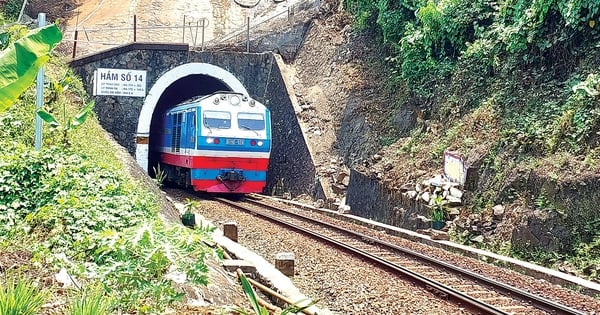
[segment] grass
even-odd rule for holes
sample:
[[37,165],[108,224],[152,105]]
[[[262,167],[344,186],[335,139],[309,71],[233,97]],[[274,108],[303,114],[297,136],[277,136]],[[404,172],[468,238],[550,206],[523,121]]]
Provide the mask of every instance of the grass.
[[99,287],[93,287],[84,289],[77,294],[67,309],[69,315],[102,315],[109,314],[112,309],[112,300],[106,296],[102,289]]
[[17,279],[11,278],[5,279],[5,283],[0,286],[0,314],[5,315],[34,315],[38,314],[42,306],[48,297],[48,293],[37,286],[30,280],[20,277]]

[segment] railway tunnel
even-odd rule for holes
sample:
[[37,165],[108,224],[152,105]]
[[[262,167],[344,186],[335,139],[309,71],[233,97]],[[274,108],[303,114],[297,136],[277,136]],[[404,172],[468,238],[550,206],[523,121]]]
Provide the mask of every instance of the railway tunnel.
[[[316,171],[311,154],[296,116],[297,103],[292,102],[293,95],[281,73],[283,61],[271,53],[255,53],[195,51],[183,44],[133,43],[72,60],[69,65],[81,79],[89,94],[93,96],[96,105],[94,110],[103,128],[113,136],[116,141],[130,153],[140,167],[150,175],[154,176],[152,164],[156,158],[150,150],[155,143],[158,121],[165,111],[179,103],[195,96],[209,94],[219,90],[243,93],[264,104],[270,109],[272,121],[272,147],[267,178],[267,192],[271,192],[275,183],[283,182],[287,191],[293,196],[307,194],[321,199],[324,194],[320,182],[316,177]],[[146,71],[146,92],[140,97],[117,95],[94,95],[94,73],[101,68],[122,71]]]
[[232,91],[249,94],[237,78],[227,71],[217,66],[205,63],[187,63],[174,68],[163,74],[152,87],[144,101],[138,122],[136,137],[136,159],[139,165],[143,167],[150,176],[154,177],[158,158],[159,131],[163,128],[161,119],[164,113],[178,104],[194,97],[206,95],[219,91]]

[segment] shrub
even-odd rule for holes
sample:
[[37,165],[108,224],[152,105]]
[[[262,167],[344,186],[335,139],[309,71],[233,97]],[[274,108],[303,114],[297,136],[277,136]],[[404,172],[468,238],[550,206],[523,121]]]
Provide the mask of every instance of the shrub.
[[16,21],[19,16],[23,3],[26,0],[10,0],[6,1],[2,10],[3,11],[6,18],[11,21]]
[[202,227],[192,230],[179,225],[166,227],[158,221],[145,223],[119,232],[108,230],[94,235],[85,241],[82,248],[86,248],[86,256],[92,260],[85,264],[84,275],[101,280],[109,294],[115,293],[119,307],[125,310],[136,310],[141,312],[156,311],[160,312],[168,305],[183,298],[184,293],[176,289],[173,284],[175,278],[198,285],[206,285],[208,270],[204,262],[205,258],[214,252],[206,245],[209,241],[208,235],[214,228]]

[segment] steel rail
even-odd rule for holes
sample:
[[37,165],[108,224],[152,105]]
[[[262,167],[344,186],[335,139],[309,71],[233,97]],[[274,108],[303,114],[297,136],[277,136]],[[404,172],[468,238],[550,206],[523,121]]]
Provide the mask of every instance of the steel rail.
[[[362,234],[340,227],[292,212],[287,211],[259,201],[250,199],[245,199],[245,201],[257,205],[278,211],[294,217],[324,226],[330,229],[350,235],[353,237],[361,239],[366,242],[387,248],[425,261],[436,266],[464,276],[472,280],[499,291],[508,296],[514,297],[532,304],[537,308],[555,314],[575,314],[580,315],[585,313],[561,304],[530,293],[515,287],[508,285],[461,268],[442,261],[438,261],[434,259],[411,250]],[[367,254],[376,258],[365,256],[366,258],[396,270],[392,265],[402,268],[411,273],[416,273],[378,257],[358,249],[350,249],[346,244],[338,245],[336,240],[331,241],[327,240],[329,242],[346,249],[361,255]],[[286,225],[290,225],[290,223],[284,221],[255,211],[234,203],[228,203],[237,208],[254,213],[273,221]],[[472,300],[473,298],[457,291],[459,295],[443,292],[461,301],[465,296]],[[297,229],[305,233],[321,238],[319,235],[311,231],[305,231],[303,227],[293,226],[292,228]],[[495,311],[488,313],[489,310],[477,310],[486,312],[487,314],[506,314],[502,310],[492,307]],[[415,278],[415,280],[423,283],[420,279]],[[408,277],[413,278],[411,274],[407,274]],[[472,307],[477,308],[477,302]],[[442,284],[435,282],[437,284],[446,287]]]
[[[488,304],[472,298],[465,294],[433,280],[427,278],[403,267],[388,261],[362,250],[341,242],[329,237],[304,228],[296,225],[248,208],[243,206],[238,203],[222,198],[214,198],[218,201],[231,206],[251,213],[266,219],[286,226],[319,239],[335,245],[348,251],[356,254],[376,263],[387,267],[418,283],[422,284],[426,287],[434,290],[445,295],[445,297],[453,298],[457,304],[477,312],[482,312],[482,314],[505,315],[510,314],[494,307]],[[324,222],[317,222],[321,224]]]
[[301,219],[310,221],[336,230],[381,246],[393,249],[402,253],[425,261],[432,264],[462,275],[470,279],[483,283],[488,286],[501,291],[508,295],[515,295],[520,299],[530,302],[540,309],[548,312],[566,314],[585,315],[586,313],[561,304],[498,281],[488,278],[476,273],[430,257],[409,249],[405,248],[350,230],[325,222],[315,220],[296,213],[287,211],[257,200],[249,199],[245,199],[245,201],[275,210]]

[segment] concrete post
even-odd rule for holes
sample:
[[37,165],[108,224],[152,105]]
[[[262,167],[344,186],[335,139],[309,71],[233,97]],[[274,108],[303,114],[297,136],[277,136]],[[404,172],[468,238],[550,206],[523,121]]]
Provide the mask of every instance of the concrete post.
[[275,265],[275,267],[285,275],[289,277],[293,276],[295,271],[294,269],[295,259],[295,254],[290,252],[283,252],[276,254]]
[[[44,67],[42,66],[39,70],[37,74],[36,87],[36,104],[35,127],[35,149],[40,152],[42,145],[42,121],[41,116],[37,115],[37,111],[41,109],[43,105],[44,74]],[[46,25],[46,13],[38,13],[38,26],[42,27]]]
[[227,222],[223,224],[223,230],[224,236],[230,239],[235,242],[239,241],[238,240],[238,230],[237,223],[235,222]]

